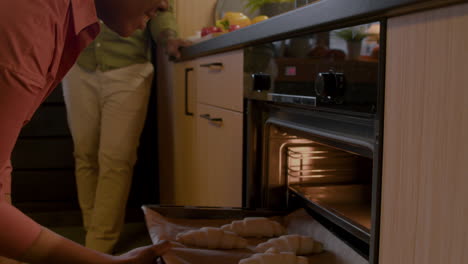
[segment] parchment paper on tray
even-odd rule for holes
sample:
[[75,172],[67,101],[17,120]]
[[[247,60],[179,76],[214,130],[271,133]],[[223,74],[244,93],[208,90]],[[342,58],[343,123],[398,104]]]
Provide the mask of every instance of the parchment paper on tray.
[[[253,249],[258,244],[269,239],[267,238],[260,239],[256,238],[247,238],[248,245],[247,249],[214,250],[188,247],[180,243],[176,242],[176,235],[179,233],[207,226],[216,227],[231,223],[234,219],[198,219],[170,218],[162,215],[149,207],[143,206],[146,223],[152,242],[155,244],[162,240],[168,240],[173,242],[174,247],[169,252],[164,255],[164,261],[168,264],[237,264],[242,259],[247,258],[255,253]],[[319,224],[302,209],[285,216],[270,217],[270,219],[277,221],[285,227],[289,234],[296,234],[312,236],[316,240],[324,244],[326,251],[320,254],[308,256],[310,264],[318,264],[322,263],[331,264],[364,264],[368,262]],[[322,239],[316,236],[314,235],[322,236]],[[311,235],[311,226],[313,230]]]

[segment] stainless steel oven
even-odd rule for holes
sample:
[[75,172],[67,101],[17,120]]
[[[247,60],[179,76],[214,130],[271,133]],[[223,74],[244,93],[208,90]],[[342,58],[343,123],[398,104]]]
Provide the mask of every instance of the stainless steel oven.
[[381,55],[381,40],[384,36],[380,29],[382,22],[373,22],[371,23],[336,29],[324,32],[304,33],[292,38],[278,40],[249,47],[245,49],[244,70],[245,74],[244,91],[246,98],[294,105],[319,110],[337,112],[344,114],[359,115],[372,118],[377,112],[379,71],[382,60]]
[[[382,121],[383,59],[383,24],[379,22],[365,24],[319,32],[310,33],[246,48],[244,62],[244,90],[246,110],[245,187],[245,206],[252,208],[292,208],[297,206],[308,208],[311,214],[372,263],[376,263],[380,207],[380,129]],[[351,42],[352,34],[361,34],[358,47],[353,47]]]

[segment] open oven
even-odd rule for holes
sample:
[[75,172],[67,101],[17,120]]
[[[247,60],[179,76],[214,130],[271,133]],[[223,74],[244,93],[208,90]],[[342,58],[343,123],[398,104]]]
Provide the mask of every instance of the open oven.
[[[302,35],[246,48],[244,54],[244,90],[246,110],[245,193],[245,205],[251,208],[288,208],[303,207],[371,263],[376,263],[377,255],[380,206],[380,175],[381,151],[379,142],[382,111],[381,99],[383,87],[383,48],[379,43],[383,37],[382,22],[373,22],[365,24]],[[368,34],[366,40],[361,41],[358,52],[340,35],[349,32]]]
[[[383,74],[384,35],[383,21],[320,32],[300,32],[295,36],[244,48],[242,55],[244,72],[243,137],[242,208],[216,208],[187,206],[166,208],[157,206],[145,209],[148,225],[154,227],[153,243],[161,239],[174,240],[181,230],[210,225],[217,226],[224,222],[249,216],[274,216],[294,221],[284,221],[289,233],[311,236],[324,243],[325,253],[310,257],[311,263],[362,264],[378,262],[380,199],[381,141]],[[178,249],[174,262],[167,263],[239,263],[237,253],[252,255],[252,251],[217,251],[195,250],[183,247]],[[359,33],[365,35],[367,40],[360,39],[359,44],[349,43],[344,39]],[[181,262],[179,256],[188,261]],[[214,85],[213,91],[220,92]],[[299,210],[305,214],[296,215]]]

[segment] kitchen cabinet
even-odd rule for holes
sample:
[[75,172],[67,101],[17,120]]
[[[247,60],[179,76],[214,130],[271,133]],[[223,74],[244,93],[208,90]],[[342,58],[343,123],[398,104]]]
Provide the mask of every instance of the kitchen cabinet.
[[[197,73],[196,60],[173,63],[167,62],[165,53],[158,49],[158,87],[157,91],[158,127],[159,173],[160,203],[174,205],[196,205],[196,196],[197,192],[195,187],[196,179],[194,166],[196,125],[196,79]],[[175,0],[174,5],[177,23],[179,28],[179,35],[183,38],[195,35],[196,31],[206,26],[214,23],[213,12],[216,0],[199,0],[195,1]]]
[[199,205],[206,206],[223,206],[238,207],[242,206],[242,158],[243,136],[243,50],[229,52],[200,58],[197,62],[197,101],[196,134],[196,171],[199,195],[198,200]]
[[243,116],[242,113],[208,105],[199,103],[197,121],[196,159],[197,185],[199,192],[198,201],[199,205],[206,206],[233,207],[241,207],[242,203],[242,131]]
[[180,205],[195,205],[195,201],[194,196],[196,191],[193,187],[195,183],[196,179],[194,172],[195,134],[195,117],[196,111],[195,104],[196,82],[196,72],[195,61],[189,61],[180,63],[173,64],[174,68],[172,85],[167,86],[159,92],[160,97],[164,97],[164,102],[160,101],[159,115],[160,119],[165,119],[159,121],[160,131],[159,139],[160,145],[160,182],[161,204]]
[[380,264],[416,263],[435,264],[444,263],[457,264],[468,263],[468,234],[467,230],[468,216],[468,142],[467,138],[468,132],[468,33],[468,3],[444,8],[426,11],[389,19],[388,24],[383,160],[380,248]]
[[224,108],[239,112],[243,112],[243,51],[241,50],[204,57],[199,59],[198,68],[199,66],[198,81],[197,79],[199,88],[197,92],[197,102]]
[[198,206],[223,206],[238,207],[242,206],[242,164],[243,128],[243,51],[235,51],[217,55],[204,57],[190,61],[175,63],[173,75],[174,83],[159,93],[160,97],[165,99],[159,102],[165,105],[164,111],[160,110],[160,114],[167,113],[164,122],[159,121],[160,131],[160,160],[161,172],[160,179],[161,204],[171,205]]

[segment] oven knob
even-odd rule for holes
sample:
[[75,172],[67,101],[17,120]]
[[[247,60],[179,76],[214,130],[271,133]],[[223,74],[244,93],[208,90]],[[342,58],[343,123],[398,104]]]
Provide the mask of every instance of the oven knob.
[[332,70],[328,71],[330,72],[325,72],[319,73],[315,81],[315,91],[319,101],[326,103],[334,103],[339,104],[343,103],[343,101],[345,90],[345,81],[343,73],[337,73]]
[[269,90],[271,86],[271,81],[270,74],[262,73],[254,73],[253,75],[252,73],[253,85],[253,90],[258,92],[265,91]]

